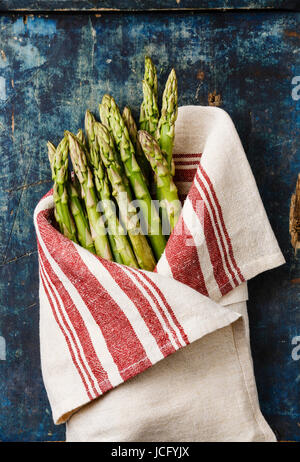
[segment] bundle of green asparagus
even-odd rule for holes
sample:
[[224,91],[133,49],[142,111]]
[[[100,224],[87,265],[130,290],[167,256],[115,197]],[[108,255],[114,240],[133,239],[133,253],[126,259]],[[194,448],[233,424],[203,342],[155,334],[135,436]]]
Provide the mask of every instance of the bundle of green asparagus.
[[[156,69],[151,59],[146,56],[143,86],[143,100],[140,111],[139,130],[129,107],[125,106],[122,115],[112,95],[104,95],[99,110],[101,123],[88,109],[85,115],[85,133],[80,129],[75,135],[66,130],[63,138],[56,148],[52,143],[48,141],[48,154],[54,183],[53,194],[55,207],[54,214],[60,232],[70,239],[102,258],[133,267],[152,271],[163,252],[169,235],[177,223],[181,208],[174,179],[174,166],[172,155],[177,114],[177,82],[174,68],[168,77],[162,97],[161,112],[158,107],[157,78]],[[73,177],[68,165],[69,154],[73,165]]]

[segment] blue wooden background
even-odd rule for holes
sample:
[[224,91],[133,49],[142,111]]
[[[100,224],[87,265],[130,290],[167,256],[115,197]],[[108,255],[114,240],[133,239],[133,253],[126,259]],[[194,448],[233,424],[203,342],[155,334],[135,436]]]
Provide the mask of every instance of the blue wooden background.
[[[292,98],[292,78],[300,74],[300,15],[295,12],[268,11],[202,12],[172,12],[77,14],[55,13],[23,16],[4,13],[0,16],[0,311],[0,336],[6,341],[6,360],[0,359],[0,441],[39,441],[64,439],[64,426],[54,426],[40,371],[38,320],[38,275],[36,245],[32,216],[37,201],[51,186],[46,147],[47,139],[57,143],[66,128],[74,131],[82,125],[86,106],[96,112],[97,105],[104,92],[112,92],[122,107],[126,102],[137,112],[141,100],[144,54],[150,55],[158,65],[159,81],[164,81],[171,67],[175,66],[179,80],[180,104],[208,104],[208,94],[214,91],[221,95],[222,107],[229,112],[236,125],[258,184],[269,218],[287,261],[286,265],[257,277],[249,283],[250,294],[249,311],[254,362],[260,401],[263,412],[280,440],[300,441],[300,363],[291,359],[292,338],[300,333],[300,316],[299,297],[300,265],[293,255],[288,236],[289,203],[300,167],[300,102]],[[0,1],[0,11],[16,5],[22,6],[22,2]],[[255,6],[267,6],[265,1],[250,2]],[[137,2],[127,1],[129,7]],[[44,2],[31,2],[38,6]]]
[[242,9],[251,10],[264,8],[271,9],[276,9],[295,10],[300,7],[298,0],[50,0],[0,0],[0,11],[30,11],[59,11],[63,10],[72,11],[88,11],[92,12],[97,11],[134,11],[157,10],[189,10],[220,9]]

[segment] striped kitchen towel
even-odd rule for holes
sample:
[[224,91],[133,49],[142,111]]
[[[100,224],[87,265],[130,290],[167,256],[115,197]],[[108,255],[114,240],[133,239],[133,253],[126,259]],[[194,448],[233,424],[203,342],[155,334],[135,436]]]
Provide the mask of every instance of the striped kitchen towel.
[[[246,281],[264,271],[283,264],[284,260],[271,228],[240,141],[230,117],[223,110],[210,107],[187,106],[179,108],[174,149],[176,172],[175,179],[183,205],[181,216],[153,273],[135,269],[101,259],[61,235],[53,225],[53,198],[51,190],[37,205],[34,217],[38,245],[40,272],[40,336],[42,371],[55,423],[68,422],[70,440],[124,441],[128,440],[177,441],[245,440],[274,440],[274,436],[260,413],[257,397],[247,336]],[[180,404],[190,420],[191,406],[186,405],[192,398],[200,407],[189,432],[172,425],[175,409],[171,402],[167,411],[169,425],[159,426],[164,421],[159,411],[170,397],[162,396],[161,406],[155,406],[154,415],[150,413],[145,400],[142,408],[133,406],[137,396],[145,397],[142,390],[159,388],[163,366],[172,360],[179,365],[162,372],[169,375],[175,401],[181,396]],[[177,376],[182,368],[182,355],[191,353],[195,347],[201,352],[191,357],[183,393]],[[188,382],[198,383],[210,376],[211,397],[208,389],[201,397],[199,384],[195,397]],[[97,404],[98,430],[93,437],[86,430],[90,427],[89,416],[95,415],[95,408]],[[124,413],[127,405],[119,398],[128,388],[133,391],[131,409]],[[213,391],[219,380],[224,398],[234,400],[225,404]],[[121,425],[121,413],[128,417],[132,411],[132,425]],[[207,402],[216,423],[210,425],[207,416]],[[198,360],[202,351],[208,351],[200,362],[206,366],[204,375]],[[222,346],[223,356],[217,360],[217,345]],[[230,407],[234,423],[227,423]],[[199,413],[206,415],[204,424]],[[162,366],[154,365],[163,359]],[[152,407],[150,393],[148,406]]]

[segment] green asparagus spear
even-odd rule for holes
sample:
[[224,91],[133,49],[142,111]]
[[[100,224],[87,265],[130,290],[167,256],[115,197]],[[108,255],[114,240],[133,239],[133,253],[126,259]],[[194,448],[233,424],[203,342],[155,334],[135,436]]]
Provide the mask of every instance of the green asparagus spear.
[[162,215],[164,228],[166,223],[169,223],[171,232],[173,230],[178,220],[181,210],[181,204],[178,197],[177,188],[175,184],[168,164],[156,140],[146,131],[139,131],[138,134],[139,140],[145,155],[149,161],[155,174],[155,178],[158,195],[162,209]]
[[154,269],[156,262],[146,238],[144,235],[139,233],[140,229],[140,225],[136,209],[133,205],[130,190],[129,193],[124,182],[124,178],[109,131],[105,126],[99,123],[95,123],[94,128],[99,143],[101,156],[109,178],[112,188],[112,193],[118,204],[120,212],[121,218],[126,228],[140,268],[151,271]]
[[[149,115],[146,111],[145,106],[145,97],[149,98],[149,93],[151,94],[150,101],[153,105],[158,114],[157,103],[157,74],[155,66],[152,61],[151,58],[146,56],[145,59],[145,66],[144,81],[148,87],[146,90],[143,85],[144,99],[141,106],[140,113],[140,129],[143,129],[149,131]],[[146,91],[146,96],[145,94]]]
[[81,143],[85,148],[86,150],[88,146],[87,144],[87,141],[84,133],[82,129],[79,129],[76,135],[76,136]]
[[151,167],[149,163],[142,150],[140,143],[138,139],[138,132],[136,124],[131,111],[129,107],[125,106],[123,112],[122,116],[129,133],[129,135],[135,149],[136,159],[140,167],[148,185],[149,185],[151,177]]
[[159,113],[156,96],[148,83],[144,79],[143,84],[143,92],[144,98],[143,102],[144,120],[145,128],[150,134],[154,136],[157,130],[159,119]]
[[156,134],[156,138],[166,158],[172,173],[174,176],[174,165],[172,155],[175,132],[175,122],[177,118],[178,108],[178,103],[177,80],[175,71],[173,68],[167,80],[163,94],[162,103],[161,117],[160,117]]
[[110,136],[109,141],[111,144],[112,149],[115,151],[117,158],[119,165],[120,163],[121,172],[126,189],[130,197],[131,195],[131,191],[129,183],[129,179],[127,177],[125,173],[125,169],[121,159],[120,152],[116,149],[115,148],[115,142],[114,135],[112,131],[111,125],[109,121],[109,111],[106,110],[104,106],[103,108],[101,103],[99,106],[100,118],[102,122],[102,124],[106,127],[109,132]]
[[84,148],[76,136],[69,132],[65,132],[68,137],[71,157],[75,173],[81,185],[83,196],[85,203],[90,226],[92,237],[97,255],[108,260],[113,260],[110,248],[102,215],[98,212],[97,207],[98,200],[91,171],[88,165]]
[[[93,253],[96,253],[93,241],[91,246],[90,241],[92,240],[90,230],[88,218],[84,200],[82,198],[82,189],[79,181],[75,173],[69,175],[69,180],[68,184],[70,191],[69,195],[70,199],[70,207],[74,209],[75,216],[74,214],[74,218],[78,231],[79,229],[82,231],[78,232],[78,239],[81,245],[89,250]],[[82,143],[85,148],[87,145],[84,133],[82,129],[79,129],[76,135],[80,142]]]
[[110,95],[104,95],[100,108],[100,113],[101,119],[108,123],[114,137],[115,142],[120,152],[121,158],[125,168],[125,173],[129,180],[132,188],[141,208],[145,223],[147,225],[149,238],[156,257],[158,260],[163,252],[166,244],[166,240],[162,233],[160,218],[158,213],[153,203],[141,170],[136,160],[133,144],[130,139],[128,131],[115,100]]
[[94,245],[89,227],[88,221],[85,215],[79,195],[76,187],[72,181],[70,176],[67,183],[67,188],[69,199],[70,208],[76,225],[77,231],[78,240],[82,247],[85,248],[96,255],[96,251]]
[[69,173],[68,168],[68,141],[66,137],[64,137],[59,144],[54,152],[54,147],[52,143],[48,143],[48,154],[51,166],[52,176],[54,183],[53,192],[53,196],[55,204],[55,216],[58,222],[61,232],[72,241],[77,242],[76,233],[76,229],[74,221],[68,205],[68,198],[67,185]]
[[145,70],[144,79],[149,85],[153,91],[154,94],[157,99],[157,90],[158,86],[157,81],[157,73],[156,68],[153,62],[150,57],[146,56],[145,59]]
[[[53,164],[53,162],[55,154],[56,149],[54,145],[49,141],[47,142],[48,152],[48,156],[52,174],[52,179],[54,179]],[[55,205],[54,207],[54,215],[57,223],[61,232],[62,233],[63,233],[63,229],[62,224],[60,221],[60,219]]]
[[51,169],[52,175],[53,176],[54,176],[53,167],[53,162],[55,155],[56,149],[54,145],[54,144],[49,141],[47,143],[48,152],[48,156]]
[[144,104],[143,101],[140,108],[140,112],[139,125],[140,129],[146,130],[148,129],[148,125],[146,116],[144,108]]
[[100,154],[100,150],[98,142],[95,136],[94,126],[96,121],[94,117],[90,111],[86,111],[85,122],[85,126],[89,144],[88,161],[94,175],[96,189],[102,204],[109,231],[109,237],[111,244],[112,251],[116,261],[125,265],[137,268],[138,266],[137,262],[129,242],[121,225],[116,214],[116,209],[111,196],[107,174],[104,168]]

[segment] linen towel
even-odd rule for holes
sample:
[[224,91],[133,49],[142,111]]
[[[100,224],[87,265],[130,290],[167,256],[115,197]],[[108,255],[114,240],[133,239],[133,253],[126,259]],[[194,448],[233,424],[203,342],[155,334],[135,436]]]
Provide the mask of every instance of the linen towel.
[[179,109],[175,132],[174,158],[176,167],[175,181],[184,204],[180,219],[168,241],[166,249],[154,272],[138,270],[101,259],[61,235],[53,225],[53,199],[51,190],[37,205],[34,217],[38,245],[40,272],[40,336],[42,371],[55,423],[67,422],[67,440],[103,441],[274,441],[275,437],[260,412],[257,396],[248,339],[246,306],[247,294],[246,281],[263,271],[282,265],[284,260],[268,220],[249,165],[232,121],[225,111],[210,107],[186,106]]

